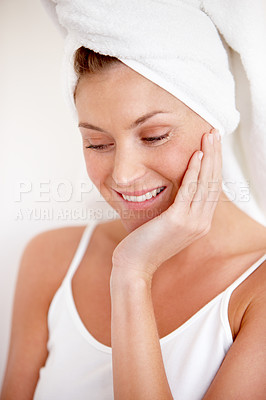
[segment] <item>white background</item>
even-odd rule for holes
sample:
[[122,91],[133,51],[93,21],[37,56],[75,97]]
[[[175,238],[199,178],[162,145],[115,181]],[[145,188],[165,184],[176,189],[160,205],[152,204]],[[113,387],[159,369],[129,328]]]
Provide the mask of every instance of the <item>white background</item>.
[[[1,320],[0,337],[0,388],[2,382],[7,354],[10,329],[12,304],[19,262],[24,248],[28,241],[39,232],[64,225],[85,225],[96,210],[113,211],[103,201],[92,186],[87,176],[81,148],[81,137],[63,97],[61,78],[61,69],[63,50],[63,40],[44,9],[39,0],[0,0],[0,7],[0,89],[0,183],[1,187],[0,206],[0,316]],[[82,195],[81,190],[89,192]]]

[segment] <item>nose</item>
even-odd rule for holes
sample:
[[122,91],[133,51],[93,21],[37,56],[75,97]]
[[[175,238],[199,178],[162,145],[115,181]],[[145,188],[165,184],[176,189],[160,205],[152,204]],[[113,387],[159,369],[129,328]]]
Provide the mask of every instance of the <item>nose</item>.
[[129,187],[134,185],[135,181],[140,180],[144,176],[145,172],[145,167],[139,150],[135,149],[130,145],[128,146],[124,146],[120,148],[117,147],[116,149],[113,168],[112,177],[117,187]]

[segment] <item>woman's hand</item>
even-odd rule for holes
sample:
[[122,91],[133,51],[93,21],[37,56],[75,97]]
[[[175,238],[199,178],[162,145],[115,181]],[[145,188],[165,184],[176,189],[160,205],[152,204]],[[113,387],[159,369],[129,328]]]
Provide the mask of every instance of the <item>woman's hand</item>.
[[[173,204],[164,212],[136,229],[123,239],[115,249],[112,258],[113,266],[112,275],[116,273],[124,275],[128,273],[135,276],[139,276],[151,282],[153,274],[162,263],[179,252],[186,247],[209,232],[213,215],[221,192],[222,175],[221,170],[222,165],[221,148],[221,142],[217,139],[214,128],[211,133],[203,135],[202,144],[203,157],[201,161],[199,157],[200,152],[196,151],[192,156]],[[213,145],[209,139],[213,140]]]

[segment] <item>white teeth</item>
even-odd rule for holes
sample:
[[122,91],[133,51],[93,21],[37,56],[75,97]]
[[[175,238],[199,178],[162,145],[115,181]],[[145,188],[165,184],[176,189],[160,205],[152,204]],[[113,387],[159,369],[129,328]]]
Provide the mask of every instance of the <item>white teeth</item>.
[[154,197],[164,188],[162,187],[155,189],[151,192],[147,192],[146,194],[139,196],[130,196],[122,194],[122,196],[125,200],[133,202],[143,202],[152,198],[153,197]]
[[149,192],[145,195],[146,199],[149,199],[153,197],[152,193],[150,192]]
[[142,202],[146,200],[146,196],[144,195],[140,195],[142,196],[135,196],[137,202]]

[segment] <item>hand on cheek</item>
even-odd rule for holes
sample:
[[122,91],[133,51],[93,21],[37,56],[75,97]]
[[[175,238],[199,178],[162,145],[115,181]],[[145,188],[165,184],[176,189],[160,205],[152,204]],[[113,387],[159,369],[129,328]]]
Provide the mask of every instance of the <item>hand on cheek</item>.
[[182,250],[201,237],[208,233],[210,229],[213,215],[216,206],[221,192],[221,141],[216,137],[217,131],[212,130],[212,133],[204,134],[202,140],[202,151],[196,151],[191,158],[180,187],[173,202],[169,208],[157,217],[140,226],[119,243],[113,254],[113,273],[127,273],[131,276],[140,276],[151,281],[154,273],[162,263]]

